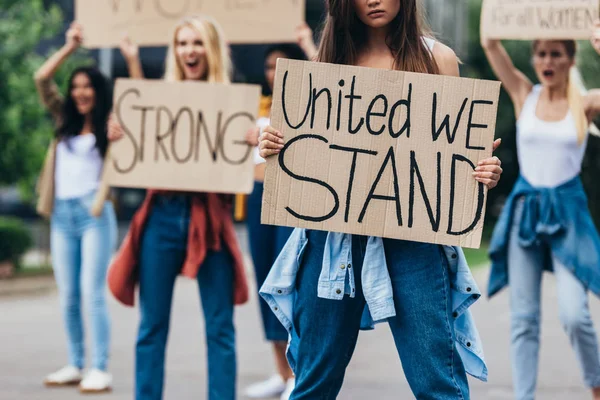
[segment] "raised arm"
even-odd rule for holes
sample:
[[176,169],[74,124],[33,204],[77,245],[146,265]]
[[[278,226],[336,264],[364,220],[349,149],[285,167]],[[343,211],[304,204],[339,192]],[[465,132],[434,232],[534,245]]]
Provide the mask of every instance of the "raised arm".
[[126,61],[130,78],[138,79],[143,79],[144,75],[139,56],[139,50],[138,45],[132,42],[128,35],[125,35],[120,43],[120,49],[122,54]]
[[482,37],[481,43],[487,58],[495,74],[500,81],[512,100],[515,108],[515,112],[518,117],[526,99],[533,85],[527,77],[519,70],[515,67],[510,57],[499,40],[486,39]]
[[303,51],[309,61],[313,61],[316,57],[318,50],[316,45],[313,39],[313,32],[305,21],[296,28],[296,32],[297,42],[299,46]]
[[59,118],[62,107],[63,99],[56,85],[52,79],[58,69],[71,54],[76,51],[82,42],[83,37],[81,26],[74,21],[70,26],[66,33],[66,39],[65,43],[60,49],[44,62],[44,63],[36,72],[34,76],[36,86],[42,102],[46,108],[50,111],[55,118]]

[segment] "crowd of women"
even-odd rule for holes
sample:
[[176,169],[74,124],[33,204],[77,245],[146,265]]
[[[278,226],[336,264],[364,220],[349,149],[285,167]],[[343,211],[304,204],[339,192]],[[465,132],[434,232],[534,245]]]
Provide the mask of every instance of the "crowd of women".
[[[468,308],[481,296],[460,247],[264,225],[259,222],[266,158],[276,156],[286,139],[269,120],[276,59],[287,58],[459,77],[459,62],[453,50],[436,40],[424,21],[421,0],[326,0],[326,14],[317,46],[306,23],[297,28],[298,44],[272,45],[263,56],[266,95],[261,98],[256,128],[246,132],[246,141],[255,147],[255,188],[248,200],[247,225],[265,338],[272,344],[275,375],[244,390],[247,398],[336,399],[360,331],[382,320],[388,321],[406,378],[416,399],[470,399],[467,373],[485,381],[488,375],[482,344]],[[234,307],[250,297],[241,249],[233,227],[231,195],[149,190],[116,254],[116,218],[102,170],[111,143],[123,137],[122,127],[111,115],[111,98],[108,80],[94,67],[81,67],[72,73],[66,94],[62,96],[51,78],[58,68],[82,43],[86,29],[74,21],[67,32],[65,45],[44,63],[34,75],[41,99],[56,121],[56,131],[40,175],[38,212],[51,219],[51,249],[67,340],[68,365],[45,377],[46,386],[77,385],[82,392],[109,392],[113,381],[109,369],[111,327],[106,298],[106,286],[121,303],[132,305],[138,288],[140,321],[135,351],[135,399],[161,400],[165,375],[165,357],[175,279],[179,274],[197,280],[205,323],[208,370],[207,391],[209,400],[236,399],[236,345]],[[590,122],[600,111],[600,90],[582,91],[573,77],[577,46],[573,40],[534,40],[531,59],[539,83],[534,84],[515,67],[500,41],[482,38],[482,45],[492,68],[512,100],[517,118],[517,145],[520,176],[495,227],[490,249],[492,265],[488,291],[491,296],[510,283],[512,367],[515,399],[534,399],[539,356],[541,274],[551,269],[557,278],[560,319],[579,361],[585,383],[595,399],[600,399],[600,354],[588,307],[588,290],[600,297],[600,239],[591,219],[579,176]],[[208,16],[189,16],[176,24],[169,39],[164,76],[167,81],[202,81],[229,84],[233,68],[226,39],[217,21]],[[478,165],[472,178],[493,189],[503,173],[500,160],[493,156]],[[125,36],[120,47],[132,78],[144,78],[137,46]],[[325,291],[331,270],[343,265],[347,277],[344,294]],[[87,364],[82,305],[90,331],[91,358]],[[388,284],[384,288],[362,278],[366,269]],[[590,33],[593,47],[600,53],[600,28]],[[378,319],[382,308],[393,309],[393,315]]]

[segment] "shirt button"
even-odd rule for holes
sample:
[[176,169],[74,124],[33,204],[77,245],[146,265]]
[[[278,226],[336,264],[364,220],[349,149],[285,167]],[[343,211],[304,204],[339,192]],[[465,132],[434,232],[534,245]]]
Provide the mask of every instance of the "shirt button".
[[472,288],[471,290],[471,287],[467,287],[466,290],[467,292],[471,292]]
[[337,289],[336,292],[337,294],[341,294],[341,290],[339,289]]
[[454,252],[451,256],[452,259],[456,259],[457,258],[457,254],[455,253]]
[[278,295],[279,294],[282,294],[282,290],[277,290]]
[[467,344],[467,347],[471,347],[471,342],[467,342],[466,346]]
[[349,269],[353,268],[352,267],[351,263],[350,265],[349,263],[347,267],[349,268],[347,269]]
[[453,312],[452,316],[455,318],[459,317],[458,316],[458,314],[455,310],[455,312]]
[[274,307],[274,311],[278,311],[278,307]]
[[340,268],[343,270],[346,268],[345,264],[341,264]]

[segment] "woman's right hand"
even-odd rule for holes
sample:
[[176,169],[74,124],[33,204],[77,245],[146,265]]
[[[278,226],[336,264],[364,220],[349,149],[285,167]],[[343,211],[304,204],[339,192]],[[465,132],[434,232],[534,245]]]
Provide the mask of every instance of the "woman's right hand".
[[139,55],[139,48],[137,44],[133,42],[126,33],[122,38],[119,44],[120,50],[123,56],[126,60],[137,59]]
[[107,137],[110,142],[120,140],[123,136],[123,131],[121,125],[116,119],[114,116],[114,113],[111,113],[108,120],[107,127],[108,132],[107,133]]
[[76,22],[72,22],[70,26],[65,35],[66,40],[65,45],[71,52],[75,51],[79,48],[83,41],[83,30],[81,25]]
[[283,135],[278,131],[269,125],[263,129],[263,131],[259,138],[259,153],[262,158],[266,158],[279,153],[283,147],[284,142],[283,139]]

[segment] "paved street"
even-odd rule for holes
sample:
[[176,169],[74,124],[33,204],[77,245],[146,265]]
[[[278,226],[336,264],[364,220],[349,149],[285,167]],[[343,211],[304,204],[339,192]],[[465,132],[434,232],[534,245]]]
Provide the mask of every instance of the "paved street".
[[[45,374],[63,365],[66,359],[65,343],[56,291],[0,298],[0,400],[69,400],[82,398],[75,389],[45,389],[40,382]],[[182,278],[177,283],[168,354],[165,400],[206,400],[205,387],[206,370],[203,325],[195,282]],[[381,324],[376,330],[361,334],[357,349],[348,371],[340,399],[411,399],[412,395],[404,378],[389,329]],[[590,398],[581,383],[580,373],[566,337],[559,324],[556,306],[557,297],[553,277],[547,274],[544,287],[543,338],[538,400],[582,400]],[[509,362],[509,319],[507,294],[503,293],[492,302],[483,299],[473,307],[484,344],[491,379],[486,385],[472,379],[472,399],[511,400],[511,384]],[[238,386],[242,388],[254,381],[267,376],[272,370],[270,347],[262,341],[256,294],[250,303],[238,308],[236,315],[239,375]],[[138,318],[137,310],[122,307],[111,298],[110,306],[113,323],[113,337],[111,370],[115,379],[113,393],[97,397],[109,400],[132,399],[133,377],[133,354]],[[596,323],[600,325],[600,303],[592,298],[592,312]],[[487,270],[480,269],[475,273],[481,288],[487,280]]]

